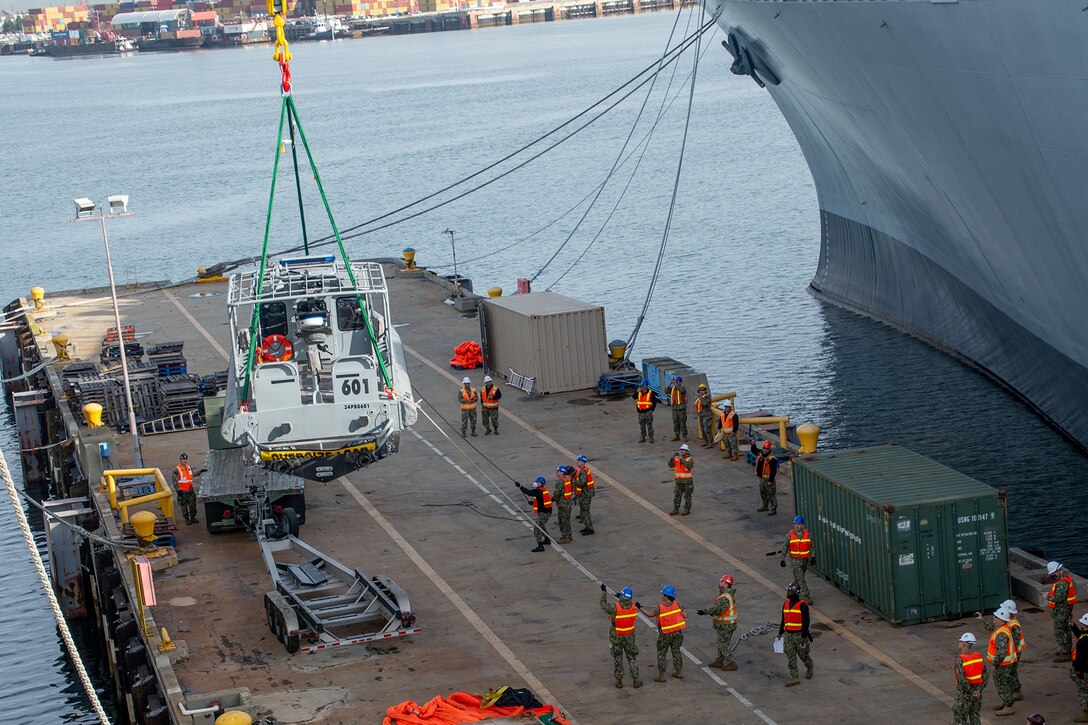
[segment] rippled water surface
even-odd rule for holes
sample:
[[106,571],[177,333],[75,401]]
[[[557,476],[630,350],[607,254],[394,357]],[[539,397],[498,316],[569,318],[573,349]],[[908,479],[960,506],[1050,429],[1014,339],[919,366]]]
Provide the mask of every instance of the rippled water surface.
[[[1008,492],[1012,544],[1037,547],[1088,572],[1088,558],[1068,524],[1086,458],[1015,399],[981,375],[907,335],[818,301],[806,291],[819,255],[819,223],[815,190],[799,149],[769,96],[748,79],[731,76],[719,35],[704,45],[675,217],[658,285],[633,357],[668,355],[708,372],[713,388],[737,390],[742,409],[767,408],[821,424],[823,447],[848,447],[896,440]],[[276,67],[267,47],[67,61],[33,58],[0,58],[0,94],[5,106],[0,146],[6,273],[0,281],[0,300],[7,301],[38,283],[52,290],[105,283],[100,238],[94,225],[67,225],[72,197],[128,193],[139,216],[110,223],[111,246],[120,279],[184,278],[201,266],[259,252],[279,105]],[[552,23],[468,32],[293,45],[297,104],[341,227],[353,226],[457,180],[572,116],[654,61],[664,45],[675,15],[653,14],[593,21]],[[610,169],[643,99],[638,92],[624,105],[528,167],[461,201],[409,222],[348,242],[352,256],[395,256],[411,245],[427,267],[450,264],[449,228],[455,230],[460,269],[481,289],[496,284],[513,291],[516,279],[537,274],[572,231],[584,205],[538,235],[498,255],[475,259],[531,235],[588,196]],[[672,83],[666,69],[647,105],[646,118],[656,117],[664,91],[679,95],[660,123],[629,191],[599,241],[585,250],[616,201],[635,159],[624,164],[576,234],[535,283],[606,307],[609,337],[627,338],[641,309],[665,222],[683,127],[690,59],[685,56]],[[5,609],[19,613],[0,624],[0,700],[19,711],[18,722],[82,721],[87,716],[8,509],[0,507]],[[273,248],[287,247],[299,238],[288,177],[284,175],[273,230]],[[328,230],[311,205],[309,218],[320,235]],[[4,449],[13,463],[14,436],[4,434]],[[645,120],[633,136],[636,142],[650,129]]]

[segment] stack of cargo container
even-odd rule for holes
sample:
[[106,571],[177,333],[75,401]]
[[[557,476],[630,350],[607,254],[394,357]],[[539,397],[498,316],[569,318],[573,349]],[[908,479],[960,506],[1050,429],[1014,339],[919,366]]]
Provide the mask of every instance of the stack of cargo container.
[[[400,14],[410,14],[422,10],[422,4],[428,0],[422,0],[419,4],[414,0],[371,0],[367,2],[356,2],[345,5],[337,5],[337,14],[378,17]],[[340,7],[354,7],[354,10],[341,12]]]
[[24,32],[30,34],[57,31],[66,31],[69,23],[89,20],[88,11],[86,5],[72,5],[70,6],[57,6],[33,9],[28,10],[22,21]]

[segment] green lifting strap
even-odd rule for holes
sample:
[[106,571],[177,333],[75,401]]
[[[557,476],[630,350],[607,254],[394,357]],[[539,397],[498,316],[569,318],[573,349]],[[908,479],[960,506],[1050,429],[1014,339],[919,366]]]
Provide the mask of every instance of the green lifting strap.
[[[250,337],[241,402],[248,401],[259,333],[259,319],[260,303],[267,266],[269,240],[279,163],[283,142],[285,119],[289,125],[293,142],[296,127],[305,150],[306,155],[339,249],[340,255],[353,288],[357,288],[358,284],[325,192],[292,96],[284,94],[281,110],[275,153],[260,265],[256,283],[255,300],[250,329]],[[379,348],[377,337],[367,311],[367,305],[361,293],[357,291],[356,297],[385,387],[393,390],[393,383],[388,368]],[[306,231],[295,146],[292,142],[292,152],[294,157],[296,188],[305,244]]]
[[[285,100],[293,117],[305,150],[309,164],[336,240],[340,254],[353,287],[358,287],[351,264],[342,241],[340,232],[335,221],[304,131],[298,115],[297,109],[291,96],[287,96]],[[386,387],[393,390],[393,383],[378,345],[378,341],[368,314],[366,304],[361,293],[356,292],[356,296],[379,367],[382,378]]]
[[250,339],[242,395],[239,402],[244,403],[248,401],[255,353],[258,342],[260,299],[262,293],[268,255],[268,244],[269,240],[281,148],[283,140],[284,123],[288,108],[288,102],[289,96],[284,96],[282,105],[277,137],[269,198],[259,271],[256,283],[255,303],[252,315],[250,331]]

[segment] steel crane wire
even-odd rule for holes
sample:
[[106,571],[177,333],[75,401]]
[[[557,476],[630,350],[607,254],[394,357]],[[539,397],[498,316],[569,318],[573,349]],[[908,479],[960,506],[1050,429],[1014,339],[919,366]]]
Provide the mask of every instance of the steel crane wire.
[[678,161],[668,213],[661,243],[643,306],[634,328],[626,343],[625,360],[628,360],[650,304],[658,280],[672,225],[681,177],[691,116],[700,56],[700,35],[696,39],[696,50],[693,57],[693,68],[689,88],[688,105]]
[[[467,264],[477,262],[509,250],[535,237],[550,228],[575,211],[595,194],[611,177],[611,175],[592,189],[577,202],[565,211],[532,233],[516,241],[492,251],[466,260],[460,264]],[[649,142],[661,118],[669,109],[683,90],[681,89],[669,99],[662,113],[647,132],[623,159],[613,174],[626,165],[637,153],[641,156],[636,161],[636,168],[645,152],[645,147]],[[430,265],[429,269],[449,269],[453,264]],[[703,51],[704,55],[709,49],[709,44],[707,50]],[[551,285],[547,288],[551,290]]]
[[[530,283],[536,281],[539,277],[551,264],[572,239],[586,219],[603,193],[608,182],[616,171],[627,149],[642,118],[662,69],[662,65],[667,57],[683,11],[682,2],[676,15],[656,70],[652,76],[641,105],[624,141],[615,158],[604,180],[598,187],[595,195],[564,240],[541,267],[530,278]],[[695,11],[689,7],[686,26],[684,31],[685,35],[690,27],[691,20]],[[677,67],[673,65],[673,76]]]
[[[677,67],[675,64],[657,116],[645,138],[646,144],[642,150],[631,171],[627,181],[610,211],[594,236],[579,255],[562,274],[549,284],[546,289],[550,291],[578,265],[602,235],[623,201],[635,178],[649,145],[649,140],[656,130],[661,120],[671,107],[676,98],[682,93],[683,87],[668,100],[667,96],[675,78]],[[711,42],[718,29],[715,30],[703,51],[704,56],[712,46]],[[691,72],[685,80],[685,84],[691,77]]]
[[[640,88],[650,82],[658,70],[659,61],[655,61],[621,85],[566,121],[496,161],[436,191],[382,215],[341,230],[341,238],[346,240],[381,230],[412,219],[458,200],[493,183],[530,163],[594,123],[629,97]],[[619,99],[562,138],[513,168],[446,201],[433,205],[422,211],[396,219],[386,224],[368,229],[364,228],[426,202],[497,167],[557,133],[621,93]],[[701,35],[713,27],[716,22],[713,18],[671,49],[663,67],[675,62]],[[240,266],[258,261],[259,256],[249,256],[219,263],[208,268],[207,273],[220,274],[231,271]],[[330,235],[310,242],[311,249],[335,243],[335,239]],[[300,244],[271,254],[277,255],[296,253],[304,248]],[[173,285],[190,284],[198,278],[193,277]],[[632,89],[623,91],[634,83]],[[651,70],[653,74],[644,78]]]

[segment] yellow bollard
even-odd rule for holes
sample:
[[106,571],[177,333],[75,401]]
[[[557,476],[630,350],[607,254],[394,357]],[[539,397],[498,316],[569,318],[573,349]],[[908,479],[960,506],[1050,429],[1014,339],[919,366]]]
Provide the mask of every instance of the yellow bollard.
[[135,513],[129,518],[137,537],[142,546],[148,547],[154,545],[155,535],[154,530],[157,519],[154,513],[147,511],[140,511]]
[[161,643],[158,647],[158,652],[170,652],[176,650],[177,646],[172,640],[169,635],[167,629],[163,627],[160,635],[161,639]]
[[68,360],[69,358],[68,350],[69,338],[63,333],[58,333],[52,337],[52,342],[55,348],[57,358],[61,360]]
[[252,725],[252,717],[245,713],[240,711],[229,711],[216,718],[215,725]]
[[618,363],[625,358],[627,345],[625,341],[621,340],[614,340],[608,343],[610,362],[614,364]]
[[487,289],[489,298],[494,298],[501,297],[503,292],[503,288],[496,286],[492,286]]
[[102,415],[103,409],[101,405],[96,403],[87,403],[82,408],[83,414],[89,428],[97,428],[103,426],[102,419]]
[[416,252],[413,248],[409,247],[402,251],[406,269],[410,270],[416,268],[415,260]]
[[819,426],[810,421],[804,423],[796,428],[796,432],[800,443],[800,454],[811,454],[817,452],[817,442],[821,430]]
[[44,309],[45,305],[44,303],[45,293],[44,288],[36,286],[31,289],[31,296],[35,309]]

